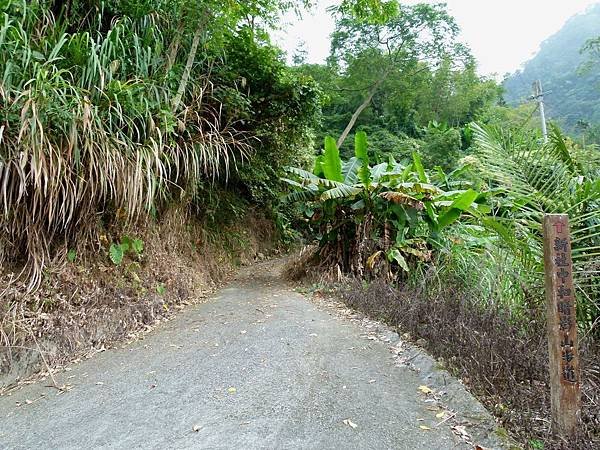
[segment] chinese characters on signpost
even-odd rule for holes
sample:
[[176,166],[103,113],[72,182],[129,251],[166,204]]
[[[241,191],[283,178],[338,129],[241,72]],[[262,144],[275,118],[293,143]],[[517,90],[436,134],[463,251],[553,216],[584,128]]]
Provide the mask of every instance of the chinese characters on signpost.
[[575,293],[573,285],[573,274],[568,215],[551,214],[544,217],[544,242],[545,284],[547,307],[549,356],[553,428],[563,436],[573,436],[576,430],[580,405],[580,396],[579,363],[577,343],[577,327],[575,305]]

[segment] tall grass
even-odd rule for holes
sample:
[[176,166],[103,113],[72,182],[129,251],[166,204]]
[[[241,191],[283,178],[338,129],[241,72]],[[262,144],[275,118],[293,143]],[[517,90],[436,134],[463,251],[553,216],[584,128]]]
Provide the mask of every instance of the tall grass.
[[87,27],[85,31],[68,32],[42,3],[9,1],[0,8],[0,264],[25,257],[30,289],[37,286],[56,245],[92,231],[101,212],[112,211],[131,221],[172,198],[185,195],[199,180],[225,174],[251,151],[250,137],[222,118],[220,103],[215,100],[206,61],[194,64],[190,81],[185,83],[181,104],[173,106],[190,44],[182,40],[173,65],[169,60],[169,43],[165,35],[174,35],[166,18],[154,13],[139,18],[115,17],[109,25],[96,18],[96,27]]

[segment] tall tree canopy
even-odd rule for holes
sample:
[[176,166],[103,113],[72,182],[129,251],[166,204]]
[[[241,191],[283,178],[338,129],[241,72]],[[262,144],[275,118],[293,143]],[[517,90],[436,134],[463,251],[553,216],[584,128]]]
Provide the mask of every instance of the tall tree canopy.
[[[363,99],[356,109],[338,140],[338,146],[341,146],[352,129],[361,113],[367,108],[381,87],[392,72],[401,73],[405,76],[413,76],[425,70],[435,67],[448,58],[457,61],[468,57],[468,50],[456,41],[459,29],[454,20],[447,12],[444,4],[419,4],[415,5],[398,5],[396,12],[382,21],[366,21],[341,11],[337,18],[335,30],[332,37],[332,49],[329,63],[343,71],[350,71],[360,66],[362,81],[357,86],[357,90],[362,90]],[[366,59],[370,60],[368,64],[356,64]]]

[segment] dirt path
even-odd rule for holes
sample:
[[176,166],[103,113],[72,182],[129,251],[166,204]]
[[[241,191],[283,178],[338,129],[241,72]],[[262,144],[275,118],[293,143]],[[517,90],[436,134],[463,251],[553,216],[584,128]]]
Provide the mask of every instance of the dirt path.
[[423,449],[431,450],[473,448],[469,441],[487,448],[501,448],[491,417],[453,378],[434,368],[433,360],[409,348],[399,356],[397,349],[405,348],[394,333],[340,317],[333,308],[317,304],[294,291],[277,277],[271,262],[252,267],[207,302],[187,309],[170,321],[134,343],[109,351],[75,365],[56,377],[59,384],[72,384],[72,389],[57,396],[57,390],[36,382],[0,398],[0,449],[152,448],[251,449]]

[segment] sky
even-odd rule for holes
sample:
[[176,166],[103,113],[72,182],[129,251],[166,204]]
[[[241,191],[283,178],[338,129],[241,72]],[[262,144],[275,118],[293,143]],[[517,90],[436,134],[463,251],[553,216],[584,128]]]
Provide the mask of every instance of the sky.
[[[479,72],[483,75],[495,75],[499,79],[506,73],[512,73],[535,54],[541,42],[559,30],[570,17],[585,10],[591,5],[599,2],[599,0],[446,0],[450,12],[455,18],[462,30],[461,40],[469,46],[479,63]],[[326,10],[328,6],[339,3],[339,0],[316,0],[317,5],[300,19],[292,14],[286,16],[281,30],[275,33],[275,41],[291,56],[299,45],[304,41],[308,63],[322,63],[329,53],[329,36],[334,26],[333,19]],[[417,3],[418,1],[404,0],[400,3]],[[435,3],[439,1],[425,1],[425,3]]]

